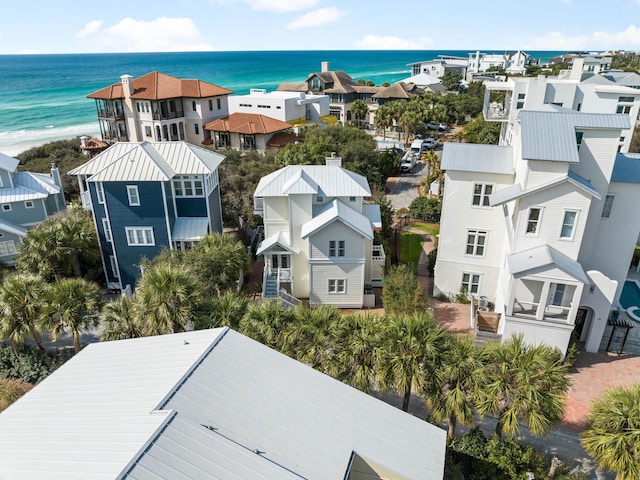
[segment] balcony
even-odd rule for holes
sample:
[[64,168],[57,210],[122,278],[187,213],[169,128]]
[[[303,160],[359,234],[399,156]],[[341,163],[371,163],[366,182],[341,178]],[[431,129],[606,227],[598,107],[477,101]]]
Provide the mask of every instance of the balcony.
[[124,118],[124,114],[122,110],[100,109],[98,111],[98,117],[103,119],[118,120],[123,120]]
[[256,215],[264,216],[264,201],[262,197],[255,197],[254,200],[254,204],[253,213]]
[[531,302],[521,301],[515,298],[512,309],[512,316],[517,317],[533,319],[539,319],[538,314],[541,313],[542,321],[552,321],[564,323],[568,323],[571,306],[566,306],[547,304],[541,312],[539,312],[540,304]]

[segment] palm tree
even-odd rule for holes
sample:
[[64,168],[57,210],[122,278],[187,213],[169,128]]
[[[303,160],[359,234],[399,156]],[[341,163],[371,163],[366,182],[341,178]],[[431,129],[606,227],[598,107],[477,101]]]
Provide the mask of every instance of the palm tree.
[[606,392],[603,397],[597,400],[592,404],[588,417],[588,427],[582,434],[582,443],[584,447],[600,466],[617,472],[616,480],[630,480],[640,478],[640,384],[627,388],[617,387]]
[[200,281],[205,292],[214,295],[219,295],[223,290],[232,289],[237,289],[239,277],[249,270],[250,262],[249,256],[246,248],[233,233],[219,234],[215,233],[204,238],[185,254],[184,258],[185,262],[192,270]]
[[239,330],[240,322],[247,310],[249,302],[248,298],[243,294],[228,290],[223,293],[219,296],[212,299],[208,308],[210,313],[200,319],[196,328],[203,329],[221,327],[229,327],[235,330]]
[[255,303],[251,303],[245,315],[240,322],[240,333],[249,337],[265,345],[280,351],[284,351],[284,341],[282,333],[286,328],[289,323],[295,321],[295,314],[293,310],[285,306],[280,302],[276,300],[271,300]]
[[284,353],[291,357],[316,369],[326,372],[328,368],[331,346],[329,331],[331,325],[339,319],[340,314],[336,308],[330,306],[322,305],[314,308],[299,306],[294,310],[295,320],[287,324],[282,333],[282,348]]
[[375,118],[374,120],[377,127],[383,128],[383,139],[386,139],[386,129],[393,125],[393,121],[392,112],[388,104],[383,104],[378,107],[375,113]]
[[50,288],[46,299],[45,316],[42,321],[42,325],[50,331],[54,340],[68,331],[72,333],[74,350],[78,353],[81,349],[80,340],[81,333],[91,327],[96,327],[99,323],[99,312],[102,305],[101,293],[97,284],[78,278],[65,278],[53,284]]
[[199,310],[199,296],[196,282],[192,271],[184,266],[174,266],[162,263],[147,269],[138,284],[135,296],[135,308],[145,335],[157,335],[185,331],[190,327],[196,318]]
[[487,362],[485,366],[486,381],[479,387],[476,407],[481,415],[492,414],[498,417],[495,433],[501,438],[503,433],[514,436],[519,432],[519,421],[523,421],[534,435],[541,435],[562,418],[564,410],[564,398],[570,384],[568,373],[568,365],[562,361],[560,350],[542,344],[534,346],[525,344],[522,335],[515,335],[500,343],[486,343]]
[[368,106],[362,99],[357,99],[350,105],[350,109],[354,116],[359,127],[362,119],[367,115],[368,111]]
[[425,398],[426,405],[434,419],[439,422],[448,422],[448,439],[454,439],[456,424],[473,425],[473,397],[482,381],[484,373],[481,349],[475,345],[475,339],[467,335],[448,335],[444,352],[441,356],[435,375],[424,379],[422,393]]
[[385,319],[386,325],[383,329],[380,346],[376,352],[375,367],[377,379],[382,390],[387,391],[392,388],[403,396],[402,410],[408,411],[412,389],[422,390],[425,378],[432,376],[436,366],[436,360],[441,354],[446,332],[444,328],[436,324],[430,314],[424,313],[415,313],[411,315],[392,315]]
[[330,328],[331,343],[335,352],[329,364],[328,373],[338,379],[366,393],[371,393],[372,385],[375,380],[375,353],[380,347],[381,334],[383,322],[379,315],[367,313],[363,314],[353,313],[341,316]]
[[39,330],[39,325],[43,312],[43,300],[48,286],[41,277],[27,274],[14,273],[5,278],[0,289],[0,333],[3,338],[8,338],[11,342],[15,355],[19,356],[18,344],[23,343],[26,336],[31,336],[36,343],[41,353],[43,360],[48,363],[46,352]]
[[144,336],[139,319],[135,314],[133,299],[125,296],[121,296],[116,299],[106,304],[103,311],[102,321],[103,325],[100,335],[101,341],[109,341],[140,337]]

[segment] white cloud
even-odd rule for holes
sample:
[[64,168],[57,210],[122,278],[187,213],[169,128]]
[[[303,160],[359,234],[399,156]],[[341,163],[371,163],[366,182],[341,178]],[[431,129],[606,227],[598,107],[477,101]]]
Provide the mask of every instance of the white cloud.
[[416,50],[429,48],[432,44],[433,40],[427,37],[421,37],[408,39],[392,36],[366,35],[364,38],[356,42],[355,47],[359,49],[384,50]]
[[96,33],[101,29],[103,22],[102,20],[94,20],[86,24],[84,28],[80,31],[76,33],[76,38],[83,39],[88,37]]
[[16,53],[21,54],[27,55],[34,54],[39,54],[43,53],[39,50],[35,49],[23,49],[19,51]]
[[316,27],[335,22],[344,16],[347,13],[335,7],[326,8],[315,10],[307,13],[297,18],[288,24],[286,28],[290,30],[311,27]]
[[204,41],[195,23],[189,18],[177,18],[161,17],[148,21],[135,19],[129,17],[121,19],[117,24],[103,28],[103,21],[91,21],[83,29],[76,33],[76,37],[94,51],[121,52],[151,52],[174,51],[206,51],[213,50],[212,46]]
[[629,25],[625,30],[618,32],[596,32],[573,36],[558,32],[550,32],[542,36],[532,37],[528,44],[524,48],[530,50],[590,50],[588,49],[600,50],[633,49],[640,46],[640,28],[634,25]]

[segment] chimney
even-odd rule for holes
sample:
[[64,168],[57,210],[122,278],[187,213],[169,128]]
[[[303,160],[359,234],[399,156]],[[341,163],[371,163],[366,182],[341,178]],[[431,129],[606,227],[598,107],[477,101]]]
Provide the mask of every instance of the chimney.
[[343,158],[338,156],[337,157],[336,152],[332,152],[330,157],[326,157],[326,166],[334,166],[341,167],[342,159]]
[[120,77],[125,98],[129,99],[134,92],[133,82],[133,78],[131,75],[125,74]]
[[324,61],[322,62],[321,63],[321,72],[326,72],[330,71],[330,64],[328,61]]

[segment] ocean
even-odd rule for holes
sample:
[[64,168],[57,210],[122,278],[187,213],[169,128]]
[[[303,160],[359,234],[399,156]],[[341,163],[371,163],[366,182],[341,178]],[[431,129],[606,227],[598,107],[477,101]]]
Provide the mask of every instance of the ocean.
[[[119,81],[121,75],[128,74],[136,77],[155,70],[183,78],[197,78],[232,90],[238,94],[248,93],[251,88],[263,88],[271,92],[282,82],[303,81],[309,73],[320,71],[320,62],[329,61],[331,70],[344,70],[355,79],[372,80],[375,84],[396,82],[411,75],[408,63],[433,59],[440,55],[467,56],[468,51],[283,51],[85,54],[27,55],[0,55],[0,151],[11,156],[29,148],[55,140],[71,138],[80,135],[95,135],[99,133],[94,100],[85,98],[87,94]],[[542,63],[563,52],[527,52]]]

